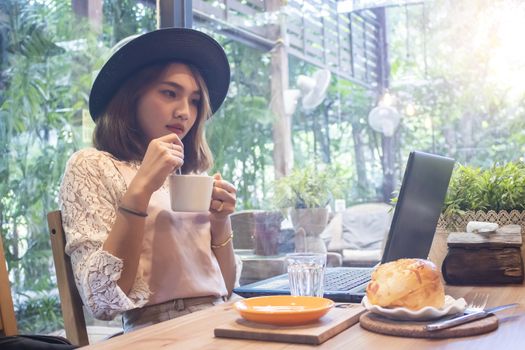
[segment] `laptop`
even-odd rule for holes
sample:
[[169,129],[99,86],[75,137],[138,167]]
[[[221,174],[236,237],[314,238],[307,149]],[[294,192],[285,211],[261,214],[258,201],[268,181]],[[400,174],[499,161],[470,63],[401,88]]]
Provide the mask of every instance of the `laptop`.
[[[381,264],[403,258],[416,258],[427,259],[446,194],[454,165],[454,159],[417,151],[412,151],[409,156],[393,217],[382,257]],[[325,270],[324,297],[337,302],[350,302],[359,303],[365,294],[366,287],[371,278],[371,274],[375,267],[330,267]],[[235,288],[233,292],[244,297],[251,297],[269,295],[283,295],[290,294],[287,273],[277,276]]]

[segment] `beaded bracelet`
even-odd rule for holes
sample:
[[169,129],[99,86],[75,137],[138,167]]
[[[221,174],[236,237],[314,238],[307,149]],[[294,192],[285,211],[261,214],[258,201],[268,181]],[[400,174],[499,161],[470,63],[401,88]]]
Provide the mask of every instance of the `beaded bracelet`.
[[225,246],[232,241],[233,237],[233,231],[228,238],[223,242],[217,245],[211,244],[211,248],[214,249],[216,249],[221,248]]
[[123,212],[144,218],[148,216],[148,214],[144,212],[138,211],[122,206],[118,206],[118,210],[122,212]]

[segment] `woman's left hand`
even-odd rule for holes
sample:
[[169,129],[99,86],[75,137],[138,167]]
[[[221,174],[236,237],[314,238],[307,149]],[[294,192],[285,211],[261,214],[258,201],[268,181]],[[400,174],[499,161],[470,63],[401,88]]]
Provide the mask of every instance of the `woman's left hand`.
[[236,201],[236,188],[230,183],[222,179],[222,177],[219,173],[213,174],[214,180],[215,178],[212,194],[212,199],[210,205],[210,211],[212,216],[216,219],[223,219],[227,217],[235,211]]

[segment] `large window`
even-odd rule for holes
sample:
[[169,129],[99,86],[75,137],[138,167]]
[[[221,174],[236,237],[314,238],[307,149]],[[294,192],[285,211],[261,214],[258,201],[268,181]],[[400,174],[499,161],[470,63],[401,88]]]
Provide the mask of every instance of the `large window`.
[[[338,14],[336,0],[291,0],[286,2],[270,0],[224,1],[193,0],[193,26],[214,36],[224,46],[232,67],[232,81],[226,102],[209,123],[207,131],[217,170],[238,187],[238,211],[247,215],[236,219],[235,247],[245,262],[241,284],[283,272],[282,255],[295,249],[294,226],[281,216],[285,207],[314,205],[328,208],[330,215],[360,203],[389,203],[398,188],[409,151],[418,150],[454,157],[461,164],[488,167],[495,163],[523,160],[525,149],[525,120],[523,104],[525,96],[525,70],[521,40],[525,8],[520,0],[482,2],[474,0],[414,2],[407,5],[362,9]],[[87,110],[87,98],[93,78],[114,44],[126,36],[156,28],[155,0],[1,0],[0,5],[0,150],[0,220],[20,332],[50,332],[60,328],[62,322],[45,218],[47,212],[57,209],[57,191],[66,161],[73,151],[89,145],[93,126]],[[288,199],[274,182],[293,174],[304,177],[303,191],[309,175],[332,191],[324,198],[323,188],[313,187],[314,197]],[[279,237],[252,237],[258,224],[276,232]],[[387,107],[390,113],[382,114],[378,124],[371,121],[371,113],[377,106]],[[257,222],[252,214],[264,212],[265,223]],[[274,247],[263,243],[276,238]]]
[[57,191],[66,161],[75,150],[90,144],[92,125],[87,109],[87,98],[93,77],[114,44],[126,36],[155,28],[155,6],[145,1],[131,1],[3,0],[0,4],[1,57],[0,62],[0,142],[2,153],[0,160],[0,224],[12,287],[18,325],[21,333],[48,332],[61,328],[61,315],[46,220],[47,212],[57,209]]
[[[361,203],[389,202],[397,195],[409,151],[418,150],[453,157],[459,165],[488,168],[495,164],[523,161],[525,147],[523,105],[525,87],[521,82],[525,71],[522,62],[523,51],[517,37],[522,31],[521,19],[525,10],[520,1],[498,1],[485,5],[472,0],[455,2],[420,2],[399,6],[393,0],[387,8],[367,8],[352,12],[337,13],[337,3],[330,1],[290,1],[282,5],[269,1],[195,2],[195,23],[218,36],[226,47],[233,66],[233,82],[229,97],[219,115],[212,120],[209,130],[214,152],[218,155],[217,170],[223,171],[239,188],[239,209],[260,210],[270,213],[282,210],[282,206],[309,206],[307,195],[283,199],[282,187],[274,187],[274,178],[289,177],[288,186],[296,180],[300,183],[290,191],[308,191],[308,172],[319,182],[325,181],[326,169],[339,186],[331,182],[332,196],[320,201],[333,213]],[[256,210],[234,219],[238,228],[236,246],[245,263],[241,283],[284,272],[282,258],[284,253],[294,249],[294,224],[285,219],[280,226],[270,223],[276,217],[269,215],[265,225],[258,224]],[[304,76],[319,78],[321,71],[330,71],[328,90],[320,92],[323,79],[316,80],[316,104],[303,100],[308,93],[302,84]],[[261,236],[263,241],[275,239],[279,242],[272,248],[261,249]],[[486,181],[488,186],[497,181],[506,181],[501,177]],[[311,186],[317,193],[322,198],[322,188]],[[329,241],[331,232],[326,230],[323,240]]]

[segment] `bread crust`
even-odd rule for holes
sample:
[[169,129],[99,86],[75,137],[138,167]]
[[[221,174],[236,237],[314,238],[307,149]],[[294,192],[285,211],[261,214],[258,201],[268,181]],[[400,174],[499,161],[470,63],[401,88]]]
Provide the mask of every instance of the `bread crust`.
[[370,303],[383,307],[393,308],[394,307],[405,307],[412,310],[418,310],[426,306],[441,308],[444,306],[445,295],[441,275],[435,264],[430,261],[421,259],[400,259],[395,261],[383,264],[377,267],[372,274],[372,278],[366,289],[366,294]]

